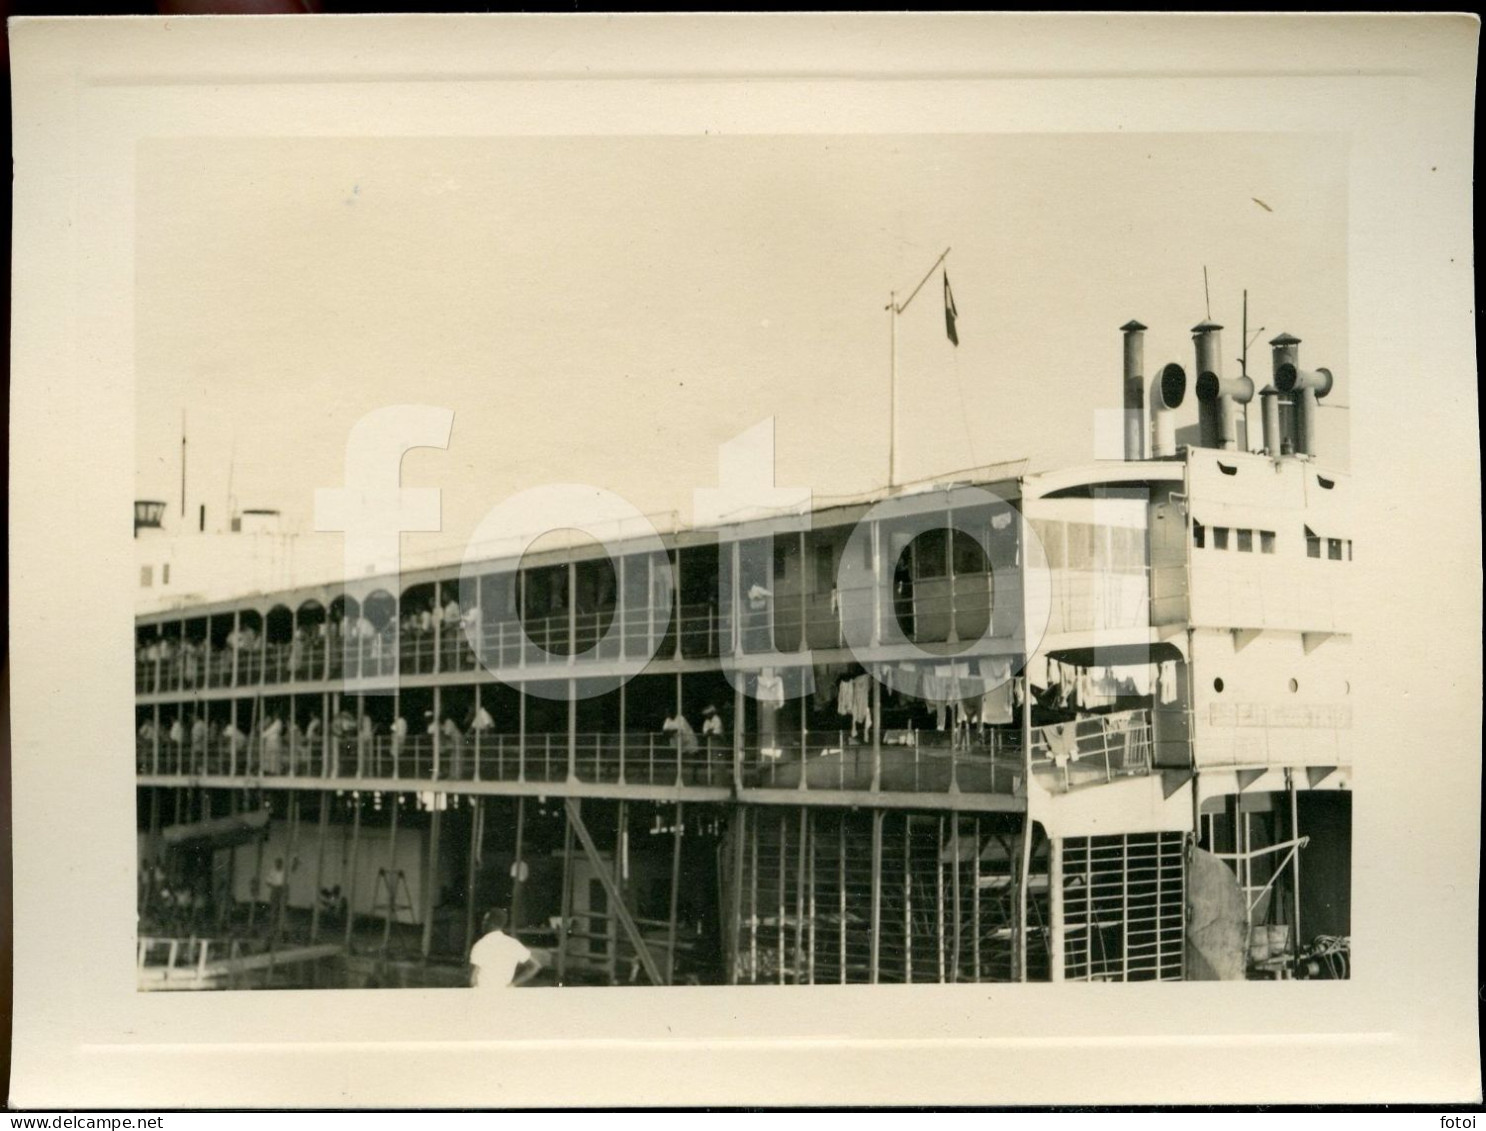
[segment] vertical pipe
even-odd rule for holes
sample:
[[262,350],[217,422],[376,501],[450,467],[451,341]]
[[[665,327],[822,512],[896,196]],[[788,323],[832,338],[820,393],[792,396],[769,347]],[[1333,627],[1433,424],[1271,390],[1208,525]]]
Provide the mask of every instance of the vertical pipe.
[[1050,922],[1050,981],[1061,982],[1065,979],[1065,941],[1063,873],[1063,837],[1051,834],[1048,839],[1048,876],[1050,908],[1049,914]]
[[979,983],[982,977],[981,956],[981,899],[980,876],[981,839],[980,834],[980,819],[977,815],[974,820],[975,854],[972,864],[972,925],[973,947],[972,953],[973,981]]
[[806,884],[808,896],[807,918],[808,930],[806,949],[806,984],[815,985],[816,947],[817,940],[815,874],[815,821],[813,815],[807,824],[804,841],[807,849],[807,863]]
[[[257,904],[263,893],[262,880],[264,850],[266,839],[272,823],[270,814],[270,820],[265,825],[263,834],[257,837],[255,849],[255,869],[253,885],[253,897],[249,906],[248,931],[252,931],[255,925]],[[263,799],[260,794],[258,799],[261,807]]]
[[960,817],[958,813],[953,816],[952,843],[953,888],[952,893],[952,922],[953,936],[951,981],[958,982],[960,978],[962,921],[961,883]]
[[431,953],[436,890],[438,881],[440,839],[443,795],[435,794],[433,810],[430,821],[428,856],[425,868],[423,923],[421,946],[421,956],[426,960]]
[[684,823],[684,804],[678,800],[675,807],[674,820],[672,861],[665,974],[665,984],[674,985],[678,906],[683,831]]
[[838,818],[838,945],[839,979],[840,984],[847,984],[847,951],[846,936],[847,896],[846,887],[847,881],[846,858],[847,847],[846,820],[844,814]]
[[[626,782],[625,765],[625,759],[627,739],[627,698],[626,691],[628,680],[621,680],[618,689],[618,707],[619,727],[618,732],[619,760],[617,776],[617,783],[623,786]],[[625,560],[621,557],[621,563]]]
[[798,985],[807,981],[803,974],[805,958],[805,923],[806,901],[805,894],[808,846],[808,809],[801,807],[799,817],[799,826],[797,838],[796,911],[794,982]]
[[1129,864],[1130,856],[1129,835],[1123,835],[1120,839],[1121,865],[1121,956],[1122,982],[1129,982],[1129,938],[1130,916],[1129,889]]
[[1128,461],[1144,459],[1144,433],[1143,338],[1146,327],[1134,319],[1122,326],[1124,353],[1124,380],[1123,399],[1124,421],[1124,458]]
[[[870,789],[874,792],[880,791],[882,763],[881,736],[883,728],[882,721],[882,704],[881,685],[879,679],[880,669],[876,664],[871,666],[872,709],[872,773]],[[843,764],[846,747],[843,746]]]
[[[510,925],[513,931],[519,930],[522,922],[521,915],[521,902],[527,870],[524,859],[524,796],[517,796],[517,807],[514,852],[514,863],[515,873],[513,877],[510,913]],[[482,810],[480,821],[480,834],[482,844],[484,836],[484,815]]]
[[[467,862],[464,940],[462,954],[467,958],[474,940],[475,922],[475,902],[477,891],[481,810],[482,798],[475,796],[470,799],[470,834]],[[513,911],[512,920],[509,925],[514,936],[516,928]]]
[[882,904],[881,879],[883,844],[883,811],[875,808],[872,812],[871,900],[870,969],[870,981],[873,985],[879,982],[881,948],[880,933]]
[[[518,696],[518,740],[517,744],[518,770],[517,780],[525,782],[526,751],[526,711],[527,697],[525,691],[524,683],[518,683],[515,688]],[[522,655],[525,652],[523,644]]]
[[913,958],[912,904],[913,892],[911,865],[911,828],[908,813],[903,813],[903,912],[904,938],[904,965],[905,983],[910,985],[914,981]]
[[348,866],[345,870],[346,889],[345,894],[346,917],[344,926],[345,944],[348,955],[351,951],[355,913],[355,903],[361,819],[361,798],[359,793],[352,793],[354,807],[352,833]]
[[572,782],[577,781],[576,762],[577,738],[577,707],[576,680],[571,678],[566,681],[567,699],[567,781]]
[[272,933],[275,940],[283,932],[287,915],[289,888],[289,877],[297,868],[297,857],[300,817],[300,793],[296,790],[289,794],[288,835],[288,842],[284,857],[286,869],[284,891],[281,905],[273,909]]
[[1017,981],[1027,982],[1029,942],[1028,938],[1029,884],[1034,827],[1029,811],[1024,814],[1024,822],[1021,840],[1020,868],[1017,886],[1017,915],[1016,934],[1018,942],[1017,949]]
[[385,952],[389,944],[392,924],[397,905],[398,881],[402,874],[397,867],[397,836],[399,823],[400,795],[396,793],[391,793],[391,818],[388,855],[389,862],[386,874],[388,893],[388,903],[381,949]]
[[785,953],[786,931],[785,903],[787,875],[788,830],[785,814],[782,810],[779,815],[779,848],[777,920],[778,926],[776,943],[777,949],[776,959],[777,979],[779,984],[785,984],[786,976]]
[[1290,838],[1296,842],[1292,849],[1293,918],[1292,941],[1295,955],[1299,956],[1301,944],[1301,857],[1300,832],[1298,820],[1298,797],[1294,776],[1294,769],[1287,770],[1290,816]]
[[557,938],[559,949],[557,959],[557,976],[559,984],[564,984],[567,964],[568,934],[572,903],[572,858],[574,839],[574,827],[571,819],[564,808],[564,836],[560,901],[560,912],[561,920]]
[[735,791],[743,788],[743,776],[745,725],[744,717],[746,709],[744,689],[744,678],[741,672],[734,672],[733,762],[733,786]]
[[749,961],[750,980],[756,984],[759,980],[758,949],[759,906],[758,902],[759,844],[758,819],[756,815],[752,822],[754,826],[749,842],[749,881],[750,885],[749,902],[750,911],[749,918],[750,931],[749,942],[750,963]]
[[328,836],[328,825],[330,802],[330,794],[328,790],[322,790],[320,794],[317,834],[317,853],[316,876],[312,904],[310,935],[310,943],[315,943],[318,939],[321,904],[320,894],[324,884],[324,867],[326,843]]
[[936,881],[935,885],[938,980],[942,985],[946,980],[945,910],[944,885],[944,866],[940,858],[940,852],[943,842],[944,820],[941,814],[938,819],[938,831],[936,839],[935,863]]
[[733,811],[732,830],[732,865],[731,886],[729,892],[729,915],[728,934],[730,959],[728,974],[729,984],[737,985],[739,978],[738,952],[741,946],[742,912],[742,885],[747,817],[745,808],[736,804]]
[[[616,806],[616,828],[614,860],[615,884],[620,906],[627,909],[628,842],[627,802],[621,798]],[[618,928],[621,908],[613,908],[605,924],[609,979],[611,985],[617,982],[617,968],[620,932]]]

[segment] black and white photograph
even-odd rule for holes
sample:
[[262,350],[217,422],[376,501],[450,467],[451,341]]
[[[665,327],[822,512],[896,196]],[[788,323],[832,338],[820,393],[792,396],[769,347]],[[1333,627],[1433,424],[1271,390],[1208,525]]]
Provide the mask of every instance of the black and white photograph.
[[[1347,415],[1345,176],[1336,138],[850,137],[239,143],[169,140],[138,151],[136,732],[141,989],[859,983],[1345,978],[1349,974],[1352,774],[1350,581],[1354,558]],[[476,961],[492,937],[505,938],[498,971]]]
[[[541,53],[485,85],[456,46],[445,86],[406,67],[380,88],[352,62],[177,86],[114,55],[66,111],[89,121],[107,178],[80,171],[72,364],[108,396],[108,425],[71,436],[46,489],[111,525],[77,547],[102,585],[77,624],[14,539],[12,565],[49,641],[48,681],[96,634],[109,648],[85,661],[113,698],[32,688],[53,724],[87,715],[87,752],[61,753],[90,802],[50,812],[86,840],[84,811],[107,814],[108,858],[75,901],[107,951],[110,1007],[151,1021],[118,1043],[205,1040],[205,1017],[232,1018],[219,1040],[257,1048],[282,1008],[334,1041],[470,1041],[486,1027],[658,1041],[743,1015],[754,1039],[841,1040],[865,1016],[874,1040],[1007,1042],[1182,1033],[1227,1010],[1204,1040],[1351,1032],[1359,1056],[1388,1058],[1393,1038],[1373,1020],[1402,951],[1428,966],[1433,943],[1403,938],[1477,850],[1450,841],[1440,881],[1383,886],[1369,861],[1473,828],[1479,782],[1479,655],[1376,641],[1379,618],[1443,616],[1479,636],[1479,491],[1469,369],[1379,367],[1378,351],[1472,349],[1464,311],[1445,340],[1421,318],[1379,315],[1379,238],[1357,169],[1379,157],[1363,126],[1296,105],[1300,120],[1212,109],[1248,72],[1215,73],[1191,106],[1096,71],[1068,73],[1069,103],[967,74],[853,84],[817,77],[819,101],[794,100],[787,71],[729,84],[628,76],[599,33],[608,81]],[[1463,567],[1387,601],[1401,536],[1377,485],[1426,459],[1441,471],[1428,505],[1455,518],[1450,544],[1420,568]],[[953,1095],[1066,1103],[1111,1087],[1107,1066],[1080,1083],[959,1082]],[[983,29],[984,65],[1016,67],[994,17],[926,19],[930,36]],[[1400,790],[1395,758],[1458,794],[1448,816]],[[1474,952],[1474,886],[1452,890],[1459,928],[1435,937],[1457,959]],[[1436,680],[1442,729],[1409,748],[1423,702],[1393,680]],[[952,1100],[888,1069],[866,1095]],[[47,741],[17,730],[16,805]],[[480,35],[552,25],[513,17],[458,22]],[[1153,1101],[1209,1100],[1214,1094],[1151,1082]],[[162,21],[187,43],[212,50],[210,28]],[[623,17],[619,42],[651,43],[643,19]],[[1469,191],[1468,147],[1446,172]],[[877,36],[911,21],[855,17]],[[847,1075],[815,1082],[847,1103]],[[91,434],[100,463],[73,475]]]

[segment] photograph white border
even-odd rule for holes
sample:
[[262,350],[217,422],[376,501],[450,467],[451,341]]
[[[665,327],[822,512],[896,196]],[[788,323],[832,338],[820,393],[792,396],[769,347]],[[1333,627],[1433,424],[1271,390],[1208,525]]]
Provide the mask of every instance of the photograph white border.
[[[1476,952],[1480,756],[1480,576],[1471,203],[1476,22],[1468,17],[872,16],[258,18],[25,20],[11,23],[15,120],[11,583],[15,903],[14,1105],[25,1107],[387,1107],[1378,1102],[1479,1100]],[[142,138],[650,134],[733,133],[1346,132],[1351,142],[1349,241],[1353,454],[1363,615],[1355,651],[1377,660],[1358,676],[1353,980],[1299,984],[580,989],[505,995],[499,1016],[461,990],[136,994],[134,984],[134,760],[113,755],[132,727],[132,503],[135,151]]]

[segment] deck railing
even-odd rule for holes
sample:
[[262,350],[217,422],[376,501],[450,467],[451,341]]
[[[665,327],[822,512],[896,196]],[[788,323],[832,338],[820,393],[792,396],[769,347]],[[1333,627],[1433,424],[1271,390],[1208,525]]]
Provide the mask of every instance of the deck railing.
[[1034,728],[1032,734],[1031,763],[1033,772],[1044,786],[1056,792],[1064,792],[1087,785],[1108,783],[1122,777],[1150,774],[1153,766],[1152,717],[1148,708],[1083,717],[1066,723]]
[[[476,625],[443,621],[435,628],[409,627],[395,621],[366,636],[350,635],[347,628],[323,625],[293,641],[263,642],[235,649],[198,640],[183,645],[175,638],[138,650],[135,671],[136,693],[147,694],[239,687],[279,686],[329,679],[370,679],[473,671],[479,668],[514,669],[592,661],[659,658],[708,659],[732,653],[735,644],[745,655],[839,647],[845,642],[837,595],[826,592],[740,601],[731,613],[712,602],[682,602],[665,611],[643,605],[535,617],[480,620]],[[898,617],[913,642],[927,643],[972,639],[991,626],[994,601],[989,575],[966,575],[921,581],[919,593],[884,608],[884,618]],[[1142,578],[1090,576],[1055,570],[1054,626],[1130,627],[1149,622],[1149,603]]]
[[226,776],[260,780],[289,778],[426,782],[536,782],[817,791],[1021,793],[1025,772],[1018,731],[1004,728],[954,742],[948,733],[888,731],[880,750],[843,732],[795,734],[763,746],[752,738],[735,757],[731,741],[710,735],[681,745],[674,735],[601,733],[516,735],[474,730],[456,737],[424,735],[333,735],[316,739],[223,733],[177,741],[146,735],[137,739],[137,771],[143,775],[174,777]]

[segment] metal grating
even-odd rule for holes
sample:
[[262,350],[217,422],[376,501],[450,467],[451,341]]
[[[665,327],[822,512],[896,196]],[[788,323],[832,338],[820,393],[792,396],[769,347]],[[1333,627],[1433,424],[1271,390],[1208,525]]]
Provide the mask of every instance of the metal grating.
[[1063,857],[1063,884],[1066,980],[1089,981],[1181,980],[1183,973],[1185,881],[1184,853],[1185,835],[1179,831],[1131,835],[1065,839]]

